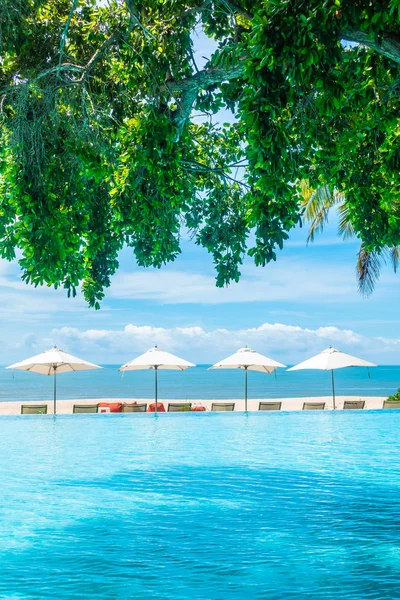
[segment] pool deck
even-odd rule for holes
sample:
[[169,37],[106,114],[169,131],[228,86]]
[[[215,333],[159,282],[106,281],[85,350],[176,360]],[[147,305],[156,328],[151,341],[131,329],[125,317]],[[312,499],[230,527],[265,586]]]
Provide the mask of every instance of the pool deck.
[[[285,398],[272,398],[248,399],[248,411],[258,411],[259,402],[282,402],[281,410],[285,411],[302,410],[304,402],[325,402],[325,410],[332,410],[332,396],[323,396],[319,397]],[[72,414],[73,404],[96,404],[100,402],[124,402],[128,403],[133,402],[150,404],[154,401],[150,399],[130,398],[99,398],[95,399],[57,400],[57,414]],[[0,402],[0,415],[16,415],[21,413],[21,404],[48,404],[48,414],[53,414],[53,401],[39,400],[31,401],[23,400],[17,401]],[[336,408],[340,410],[343,406],[344,402],[348,400],[365,400],[365,405],[364,410],[382,409],[383,403],[386,397],[374,396],[336,396]],[[213,402],[224,403],[235,402],[235,411],[244,411],[244,399],[235,399],[229,400],[225,399],[223,400],[186,400],[194,406],[203,406],[209,411]],[[165,400],[161,399],[158,401],[163,403],[166,409],[169,402],[187,402],[182,399],[171,400]]]

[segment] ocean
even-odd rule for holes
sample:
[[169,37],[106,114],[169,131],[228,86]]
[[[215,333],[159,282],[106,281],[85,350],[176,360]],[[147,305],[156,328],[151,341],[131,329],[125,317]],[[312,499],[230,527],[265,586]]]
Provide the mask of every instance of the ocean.
[[[118,365],[103,365],[103,370],[59,374],[57,378],[57,395],[59,399],[106,398],[154,398],[154,371],[118,372]],[[244,374],[242,370],[208,370],[211,365],[200,365],[183,372],[160,370],[158,377],[159,398],[192,400],[207,399],[236,399],[244,397]],[[273,398],[323,396],[331,394],[331,373],[322,371],[301,371],[289,372],[278,370],[276,376],[254,372],[248,373],[248,398]],[[335,371],[336,395],[388,396],[396,392],[400,384],[400,366],[380,366],[369,370],[362,368],[348,368]],[[0,367],[0,401],[29,400],[51,400],[53,393],[53,379],[39,374],[16,371],[10,371]]]

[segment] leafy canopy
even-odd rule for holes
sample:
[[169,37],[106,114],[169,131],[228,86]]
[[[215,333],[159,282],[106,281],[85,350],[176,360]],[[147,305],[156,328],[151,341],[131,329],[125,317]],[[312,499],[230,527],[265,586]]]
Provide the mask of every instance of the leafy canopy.
[[[368,252],[396,246],[400,241],[399,165],[400,0],[266,0],[257,3],[250,0],[111,0],[104,6],[89,0],[3,0],[0,6],[0,256],[12,260],[17,254],[27,283],[63,286],[73,294],[80,283],[88,303],[97,307],[118,266],[117,255],[125,243],[132,248],[138,264],[158,267],[180,254],[180,229],[191,229],[196,242],[213,254],[219,287],[240,278],[240,266],[247,252],[259,266],[275,259],[290,230],[301,218],[301,186],[305,179],[314,190],[323,186],[344,196],[352,228]],[[193,38],[196,27],[215,40],[218,47],[201,71],[193,58]],[[216,125],[212,117],[222,108],[229,108],[235,116],[232,123]]]

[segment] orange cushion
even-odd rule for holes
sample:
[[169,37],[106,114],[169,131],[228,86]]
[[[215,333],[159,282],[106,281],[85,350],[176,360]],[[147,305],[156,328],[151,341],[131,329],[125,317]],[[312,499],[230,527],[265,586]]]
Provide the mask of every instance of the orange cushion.
[[[164,403],[158,402],[157,405],[157,411],[160,412],[165,412],[165,408],[163,404]],[[155,412],[156,406],[156,405],[157,404],[154,403],[150,404],[147,410],[147,412]]]
[[191,410],[193,412],[199,412],[206,411],[206,408],[203,406],[194,406],[196,407],[192,407]]
[[110,412],[114,413],[117,412],[122,412],[122,403],[114,403],[100,402],[98,405],[98,407],[108,407],[110,408]]

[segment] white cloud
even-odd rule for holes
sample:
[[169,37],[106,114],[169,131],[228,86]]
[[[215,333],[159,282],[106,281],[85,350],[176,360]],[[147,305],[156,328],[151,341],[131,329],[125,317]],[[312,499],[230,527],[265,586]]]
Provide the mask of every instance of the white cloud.
[[207,304],[238,303],[260,301],[286,301],[331,302],[340,299],[358,298],[353,269],[345,270],[337,266],[325,266],[311,265],[300,261],[281,258],[277,263],[270,264],[264,269],[246,265],[242,268],[242,277],[240,281],[224,288],[216,288],[214,276],[170,269],[156,270],[138,270],[132,273],[119,272],[113,279],[111,288],[107,292],[107,298],[130,299],[145,299],[154,300],[164,304],[182,304],[186,303]]
[[[87,304],[79,291],[75,298],[67,298],[67,292],[63,288],[55,289],[46,285],[36,287],[26,284],[21,278],[21,271],[16,261],[10,262],[0,259],[0,296],[1,316],[3,321],[23,323],[43,322],[44,316],[53,320],[67,316],[71,316],[85,318],[90,311]],[[102,311],[96,314],[104,317],[110,311],[109,307],[103,306]]]
[[[89,357],[100,359],[104,362],[115,362],[127,360],[156,344],[168,351],[180,353],[189,359],[199,363],[213,362],[247,344],[255,349],[287,364],[292,364],[317,353],[331,344],[346,352],[352,353],[369,360],[387,363],[396,361],[400,340],[368,337],[349,330],[330,326],[311,329],[279,323],[265,323],[257,327],[244,329],[215,329],[207,331],[200,326],[167,328],[129,324],[121,329],[82,329],[67,327],[52,330],[52,339],[67,350],[74,352],[86,353]],[[42,340],[43,347],[50,340]]]

